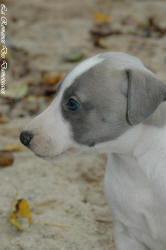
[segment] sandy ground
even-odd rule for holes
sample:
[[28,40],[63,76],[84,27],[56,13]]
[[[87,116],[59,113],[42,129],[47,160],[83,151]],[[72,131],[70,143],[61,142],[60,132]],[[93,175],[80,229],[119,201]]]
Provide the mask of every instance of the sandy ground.
[[[14,153],[15,161],[12,166],[0,169],[0,250],[89,250],[93,249],[100,250],[113,250],[112,233],[112,221],[103,191],[103,181],[106,159],[106,155],[88,155],[78,158],[60,159],[53,163],[47,162],[36,157],[25,148],[22,152]],[[142,33],[135,34],[138,30],[137,25],[146,21],[148,17],[154,16],[161,27],[166,27],[166,1],[141,1],[131,0],[119,1],[87,0],[82,1],[76,0],[34,0],[10,0],[8,6],[8,30],[13,48],[18,48],[17,58],[11,58],[11,65],[14,69],[16,60],[28,61],[30,69],[29,78],[34,79],[40,71],[44,70],[58,72],[65,72],[73,67],[74,64],[63,62],[62,57],[73,48],[81,49],[86,57],[109,50],[118,50],[130,53],[140,57],[148,67],[158,74],[162,80],[166,81],[165,69],[166,65],[166,36],[160,37],[151,36],[147,38],[142,36]],[[28,200],[32,211],[33,218],[37,221],[46,221],[69,225],[68,229],[57,228],[52,226],[34,225],[22,232],[18,231],[7,222],[11,203],[17,191],[19,196]],[[93,25],[93,15],[94,11],[101,11],[111,16],[113,29],[121,29],[122,34],[109,36],[103,39],[108,49],[94,47],[89,31]],[[20,112],[24,113],[24,109],[18,104],[17,108],[11,111],[11,118],[8,124],[0,124],[0,148],[12,143],[19,143],[18,138],[20,130],[33,118],[29,116],[19,117]],[[7,85],[11,85],[13,81],[23,81],[24,79],[13,73],[8,75],[9,81]],[[9,106],[3,103],[0,107],[0,112],[9,112]],[[26,52],[24,58],[22,55],[20,51]],[[41,110],[47,105],[43,103]]]

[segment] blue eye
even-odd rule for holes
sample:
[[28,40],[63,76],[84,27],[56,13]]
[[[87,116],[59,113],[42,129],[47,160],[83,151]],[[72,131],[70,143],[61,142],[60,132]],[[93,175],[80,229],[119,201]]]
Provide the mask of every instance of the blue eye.
[[80,105],[80,104],[77,100],[72,97],[70,98],[69,99],[66,104],[67,108],[70,110],[74,111],[78,109]]

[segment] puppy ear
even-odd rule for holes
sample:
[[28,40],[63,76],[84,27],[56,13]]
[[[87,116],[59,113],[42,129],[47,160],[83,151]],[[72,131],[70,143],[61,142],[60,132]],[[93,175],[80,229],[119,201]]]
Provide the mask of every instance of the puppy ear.
[[156,78],[154,74],[145,70],[129,69],[131,70],[126,70],[127,77],[128,79],[127,100],[127,117],[128,121],[131,125],[135,125],[141,122],[147,118],[153,113],[160,103],[166,100],[166,86],[163,82]]

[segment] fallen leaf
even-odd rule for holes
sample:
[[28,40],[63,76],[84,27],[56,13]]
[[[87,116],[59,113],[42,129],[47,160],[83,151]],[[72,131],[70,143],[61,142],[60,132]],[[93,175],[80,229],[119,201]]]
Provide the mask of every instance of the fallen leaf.
[[19,219],[19,216],[27,219],[27,220],[30,226],[31,222],[32,224],[32,219],[30,209],[28,203],[25,199],[20,199],[18,200],[15,198],[11,205],[10,215],[9,216],[8,221],[14,226],[18,229],[22,231],[24,228],[21,223]]
[[21,145],[17,144],[11,144],[6,146],[2,149],[5,151],[10,152],[16,152],[23,151],[23,147]]
[[32,219],[30,209],[28,203],[25,199],[21,199],[17,201],[16,206],[16,212],[22,217],[26,218],[28,221],[30,225],[32,223]]
[[22,98],[26,95],[28,91],[28,87],[27,84],[23,83],[16,83],[18,84],[13,84],[13,86],[7,89],[5,95],[5,97],[13,98],[14,99],[18,99]]
[[14,161],[14,157],[12,153],[11,152],[3,151],[5,150],[0,150],[0,165],[1,167],[10,166],[12,165]]
[[101,38],[98,38],[94,40],[94,44],[95,46],[101,48],[106,49],[109,47],[103,42],[105,41]]
[[96,23],[109,23],[111,21],[111,17],[103,13],[99,12],[95,12],[94,15],[94,19]]
[[46,85],[48,86],[57,84],[65,75],[64,73],[56,73],[42,72],[42,84]]
[[12,212],[10,215],[10,217],[8,219],[9,222],[15,227],[21,231],[25,230],[24,229],[21,225],[17,218],[17,216],[15,212]]
[[69,228],[69,226],[55,223],[53,222],[35,221],[32,220],[32,218],[30,208],[28,203],[27,200],[23,199],[17,199],[17,195],[18,197],[17,193],[16,196],[11,205],[9,218],[8,219],[9,223],[13,225],[15,227],[21,231],[22,231],[26,228],[22,225],[20,218],[20,217],[23,218],[27,219],[28,223],[28,227],[29,226],[32,224],[36,224],[52,226],[63,228]]
[[94,37],[104,37],[114,35],[120,35],[123,33],[119,30],[114,30],[111,25],[110,23],[102,23],[100,24],[95,24],[90,31],[91,35]]
[[68,55],[67,53],[64,57],[64,60],[67,62],[74,62],[72,63],[77,62],[79,62],[84,56],[82,52],[78,50],[75,50],[71,51]]
[[3,113],[5,114],[0,114],[0,124],[4,124],[9,122],[9,120],[7,114]]

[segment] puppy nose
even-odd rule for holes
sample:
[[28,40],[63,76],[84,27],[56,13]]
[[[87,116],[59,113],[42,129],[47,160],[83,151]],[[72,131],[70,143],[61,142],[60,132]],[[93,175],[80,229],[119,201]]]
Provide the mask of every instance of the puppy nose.
[[33,137],[33,134],[31,132],[27,131],[22,131],[24,132],[21,132],[20,136],[20,140],[22,143],[23,144],[26,146],[28,146],[30,142]]

